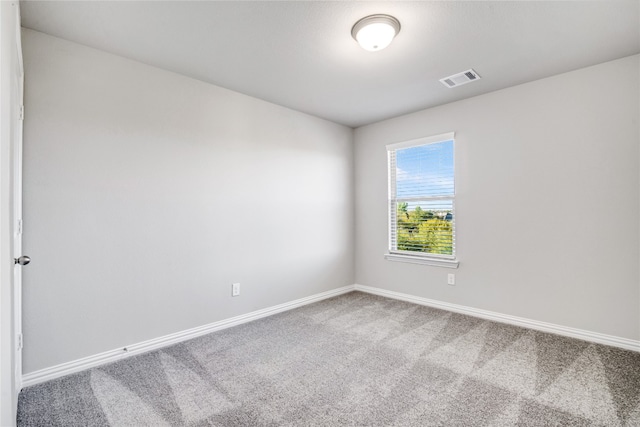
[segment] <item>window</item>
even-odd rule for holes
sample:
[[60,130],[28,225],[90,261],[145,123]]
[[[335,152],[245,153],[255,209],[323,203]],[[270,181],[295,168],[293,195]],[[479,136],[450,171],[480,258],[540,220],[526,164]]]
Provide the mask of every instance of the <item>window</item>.
[[455,252],[455,198],[454,167],[454,132],[405,142],[388,145],[389,193],[389,253],[385,257],[390,260],[413,262],[456,268],[458,264]]

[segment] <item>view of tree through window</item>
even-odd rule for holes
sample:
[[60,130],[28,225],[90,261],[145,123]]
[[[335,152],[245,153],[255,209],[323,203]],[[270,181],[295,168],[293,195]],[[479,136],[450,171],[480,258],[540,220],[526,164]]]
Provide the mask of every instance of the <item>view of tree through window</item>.
[[392,251],[404,251],[438,255],[454,255],[455,250],[454,211],[454,167],[453,156],[454,140],[448,140],[439,142],[402,148],[389,151],[391,219],[390,242]]

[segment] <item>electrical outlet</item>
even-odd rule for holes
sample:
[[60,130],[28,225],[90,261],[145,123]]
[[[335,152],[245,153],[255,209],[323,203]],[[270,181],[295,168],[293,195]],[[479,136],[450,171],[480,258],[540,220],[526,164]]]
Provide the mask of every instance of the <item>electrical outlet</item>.
[[241,295],[240,294],[240,283],[233,283],[232,286],[232,295],[233,297]]
[[454,286],[455,284],[455,274],[450,274],[452,273],[448,274],[448,282],[447,280],[448,285],[450,285]]

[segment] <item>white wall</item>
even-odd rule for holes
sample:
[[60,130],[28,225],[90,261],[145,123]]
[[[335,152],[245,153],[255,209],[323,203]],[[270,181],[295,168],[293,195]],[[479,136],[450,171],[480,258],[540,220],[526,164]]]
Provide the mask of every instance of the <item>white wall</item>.
[[19,121],[18,114],[20,102],[19,93],[19,78],[21,73],[19,26],[19,2],[1,1],[0,6],[0,425],[5,426],[16,425],[17,392],[20,387],[20,378],[16,378],[16,370],[19,370],[19,357],[16,352],[16,328],[14,308],[15,287],[13,274],[14,268],[13,260],[14,256],[14,208],[15,198],[13,189],[14,181],[14,157],[16,146],[16,139],[19,134]]
[[[358,128],[355,133],[356,185],[356,283],[497,312],[632,339],[640,339],[639,225],[639,56],[633,56]],[[456,131],[457,249],[460,266],[458,270],[388,261],[382,258],[387,249],[387,172],[385,144],[448,132]],[[456,287],[447,286],[446,274],[456,272]]]
[[[24,250],[34,259],[24,274],[24,369],[26,373],[354,283],[352,129],[211,85],[26,29],[24,35],[26,91],[24,202],[25,233]],[[231,282],[241,282],[242,296],[231,298]]]

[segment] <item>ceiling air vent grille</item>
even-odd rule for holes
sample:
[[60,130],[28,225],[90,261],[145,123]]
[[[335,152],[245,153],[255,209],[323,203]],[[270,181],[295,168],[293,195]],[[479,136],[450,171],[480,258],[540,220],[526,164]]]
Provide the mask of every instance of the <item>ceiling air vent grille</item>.
[[480,75],[472,69],[446,77],[440,80],[446,87],[451,88],[466,84],[477,80],[482,79]]

